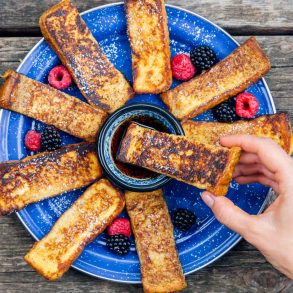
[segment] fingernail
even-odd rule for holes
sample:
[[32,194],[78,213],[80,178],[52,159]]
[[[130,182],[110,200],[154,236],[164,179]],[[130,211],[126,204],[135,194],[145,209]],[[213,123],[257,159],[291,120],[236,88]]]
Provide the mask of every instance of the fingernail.
[[201,194],[201,197],[202,199],[208,207],[212,208],[212,205],[213,207],[215,201],[215,197],[212,194],[205,192]]

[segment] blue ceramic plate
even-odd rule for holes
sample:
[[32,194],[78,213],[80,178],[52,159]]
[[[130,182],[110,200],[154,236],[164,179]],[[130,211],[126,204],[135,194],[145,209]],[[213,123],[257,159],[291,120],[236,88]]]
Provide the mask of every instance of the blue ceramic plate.
[[[193,210],[198,217],[197,225],[185,234],[175,229],[175,237],[184,273],[188,274],[206,266],[227,252],[240,240],[240,236],[220,224],[213,216],[210,211],[200,199],[200,190],[174,180],[164,186],[164,192],[170,211],[178,207],[185,207]],[[193,13],[169,5],[167,9],[171,42],[171,49],[172,55],[182,52],[188,53],[194,45],[205,44],[212,47],[217,55],[218,59],[222,59],[234,50],[238,45],[227,33],[207,20]],[[119,70],[121,70],[131,82],[132,77],[130,49],[126,33],[126,23],[122,3],[96,8],[84,13],[83,18],[109,58]],[[107,250],[105,244],[105,235],[102,234],[85,249],[78,259],[74,262],[73,267],[83,272],[93,276],[115,281],[130,283],[139,283],[141,279],[138,259],[133,239],[130,253],[123,257],[115,256]],[[18,213],[19,218],[34,238],[38,240],[45,236],[50,230],[53,224],[83,191],[84,189],[72,192],[29,206]],[[32,154],[24,148],[24,135],[31,128],[42,129],[43,124],[18,114],[3,110],[0,114],[0,161],[20,159]],[[47,83],[48,71],[61,62],[45,41],[41,40],[31,51],[19,67],[18,71],[34,79]],[[269,189],[258,184],[240,186],[233,181],[228,195],[239,207],[252,214],[256,214],[262,211]],[[260,103],[260,114],[275,113],[275,108],[265,81],[261,80],[247,90],[257,97]],[[159,97],[155,95],[139,95],[128,103],[144,102],[158,105],[165,108]],[[63,132],[63,145],[80,141],[64,133]],[[76,86],[72,86],[65,92],[83,99]],[[195,118],[199,120],[213,120],[212,112],[207,112]],[[179,83],[174,82],[173,87]]]

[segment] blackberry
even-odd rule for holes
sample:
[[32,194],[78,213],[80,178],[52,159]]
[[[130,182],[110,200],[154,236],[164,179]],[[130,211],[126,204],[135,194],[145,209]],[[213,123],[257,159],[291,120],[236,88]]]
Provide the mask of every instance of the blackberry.
[[120,255],[124,255],[128,253],[129,252],[130,242],[129,238],[127,236],[120,234],[115,234],[117,235],[113,235],[107,238],[106,245],[110,250],[116,254]]
[[173,222],[174,226],[183,231],[186,231],[190,229],[195,223],[197,218],[193,212],[187,209],[181,208],[177,208],[173,213]]
[[53,151],[61,147],[61,138],[60,134],[57,130],[57,129],[52,126],[47,126],[44,130],[41,135],[41,143],[42,149],[49,151]]
[[212,109],[212,111],[216,119],[220,122],[233,122],[239,120],[239,118],[237,114],[236,113],[236,98],[232,98],[218,105]]
[[197,47],[196,47],[191,51],[190,56],[192,62],[195,67],[200,71],[206,70],[210,68],[215,64],[217,60],[216,56],[214,52],[210,47],[206,46],[199,46]]

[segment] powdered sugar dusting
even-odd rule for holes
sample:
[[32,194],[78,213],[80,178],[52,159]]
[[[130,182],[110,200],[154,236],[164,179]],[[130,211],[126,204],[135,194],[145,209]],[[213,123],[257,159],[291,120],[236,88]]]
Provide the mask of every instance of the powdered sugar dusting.
[[100,42],[100,44],[103,48],[103,51],[112,62],[116,60],[119,56],[117,45],[115,41],[117,41],[118,40],[114,40],[108,45],[104,45],[104,43],[107,43],[107,40]]
[[51,210],[55,215],[55,216],[60,217],[64,212],[67,209],[71,206],[72,202],[69,198],[65,196],[60,196],[62,197],[57,197],[52,199],[48,202],[49,206],[49,207]]

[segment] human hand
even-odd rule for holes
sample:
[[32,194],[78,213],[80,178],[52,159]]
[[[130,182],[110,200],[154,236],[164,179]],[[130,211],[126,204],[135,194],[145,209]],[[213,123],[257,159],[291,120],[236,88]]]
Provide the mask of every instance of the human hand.
[[256,137],[247,135],[234,135],[221,138],[221,145],[228,147],[237,146],[241,147],[243,151],[239,163],[236,167],[233,176],[236,181],[241,184],[246,184],[258,182],[264,185],[272,187],[279,195],[275,201],[263,214],[257,215],[250,215],[245,212],[236,206],[227,197],[217,197],[206,191],[202,193],[202,199],[212,210],[215,216],[220,222],[241,235],[246,240],[257,248],[273,266],[293,280],[293,182],[292,178],[293,174],[293,159],[278,145],[273,141],[269,139]]

